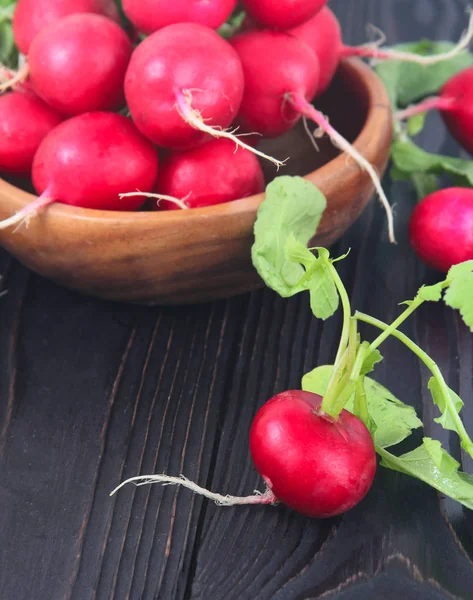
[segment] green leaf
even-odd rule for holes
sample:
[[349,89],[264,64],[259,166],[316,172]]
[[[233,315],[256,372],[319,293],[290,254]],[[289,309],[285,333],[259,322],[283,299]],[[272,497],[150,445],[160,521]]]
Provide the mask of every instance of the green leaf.
[[440,300],[442,296],[443,288],[444,290],[443,282],[438,282],[440,283],[428,286],[424,285],[419,289],[417,296],[425,301],[429,301],[436,302]]
[[[437,93],[443,84],[454,75],[473,64],[473,57],[469,52],[465,51],[453,58],[432,65],[424,66],[409,62],[392,60],[379,63],[375,68],[378,75],[382,80],[387,90],[394,107],[404,107],[426,96]],[[452,49],[456,45],[450,42],[434,42],[426,40],[414,43],[402,44],[392,47],[396,50],[424,55],[433,55],[443,53]]]
[[410,452],[398,457],[377,446],[376,450],[382,458],[381,465],[387,468],[418,478],[439,491],[473,510],[473,477],[458,471],[459,465],[442,447],[439,441],[424,437],[422,445]]
[[[326,206],[326,200],[322,193],[310,182],[300,177],[282,176],[277,178],[267,186],[265,199],[259,207],[254,228],[255,240],[252,249],[253,265],[267,285],[284,297],[288,297],[304,289],[296,286],[305,274],[305,268],[296,260],[290,260],[287,255],[288,240],[293,238],[305,247],[314,235]],[[294,245],[289,242],[289,250],[295,251]]]
[[[391,392],[370,378],[365,377],[365,390],[369,416],[375,424],[374,439],[375,444],[382,448],[391,446],[399,443],[411,434],[412,430],[421,427],[422,423],[416,414],[414,409],[398,400]],[[316,368],[304,376],[302,380],[302,389],[324,396],[333,370],[333,365],[325,365]],[[344,408],[354,414],[354,394]]]
[[383,360],[383,358],[379,350],[375,349],[370,352],[370,353],[366,355],[361,367],[360,374],[362,376],[367,374],[374,370],[375,365]]
[[313,271],[313,275],[308,285],[310,296],[310,303],[311,309],[315,317],[325,320],[334,314],[338,307],[339,303],[339,297],[337,289],[332,276],[325,264],[319,261]]
[[459,310],[462,317],[467,326],[473,331],[473,260],[469,260],[454,266],[450,269],[447,275],[447,281],[449,285],[444,297],[445,303],[451,307]]
[[[473,187],[473,161],[436,154],[426,152],[409,140],[404,139],[393,141],[391,149],[391,156],[396,169],[395,174],[398,179],[408,179],[420,173],[430,175],[438,175],[447,174],[452,178],[455,185],[462,187]],[[421,192],[421,197],[426,196],[425,192]],[[431,181],[427,180],[430,188]],[[433,190],[429,189],[427,193]]]
[[[457,427],[453,421],[450,413],[447,408],[439,383],[435,377],[431,377],[428,384],[428,387],[431,392],[434,403],[438,406],[442,414],[440,417],[434,419],[437,423],[441,424],[443,428],[457,432]],[[464,403],[458,395],[452,390],[448,388],[451,397],[455,406],[456,412],[460,413]]]
[[10,0],[4,0],[0,2],[0,61],[2,65],[12,68],[17,68],[18,62],[18,52],[15,46],[12,29],[12,20],[14,11],[17,3]]
[[417,115],[410,117],[407,122],[407,129],[409,136],[414,137],[419,134],[422,130],[424,126],[426,117],[426,113],[422,113]]

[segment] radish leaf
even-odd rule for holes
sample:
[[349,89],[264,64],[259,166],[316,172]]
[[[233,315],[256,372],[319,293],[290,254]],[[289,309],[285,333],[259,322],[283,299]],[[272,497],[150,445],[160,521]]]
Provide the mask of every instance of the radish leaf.
[[473,331],[473,260],[469,260],[454,266],[449,271],[447,277],[447,281],[449,285],[445,297],[445,303],[451,307],[459,310],[462,317],[467,326]]
[[[437,423],[441,424],[443,428],[457,432],[457,427],[453,420],[446,404],[445,399],[442,394],[438,380],[434,377],[431,377],[428,384],[428,387],[431,392],[434,403],[438,406],[442,414],[440,417],[434,419]],[[448,390],[454,404],[457,413],[459,414],[464,404],[460,397],[452,390],[449,387]]]
[[305,269],[298,259],[290,260],[287,255],[287,243],[291,235],[305,248],[315,233],[326,206],[326,200],[323,194],[310,182],[300,177],[282,176],[277,178],[267,186],[265,199],[259,207],[254,228],[255,240],[252,249],[253,264],[266,285],[285,298],[308,288],[297,286],[305,274]]
[[439,441],[424,437],[422,445],[410,452],[398,457],[379,447],[375,449],[382,458],[381,465],[396,471],[418,478],[444,494],[461,503],[468,508],[473,509],[473,482],[470,476],[459,471],[459,463],[448,454],[442,447]]
[[[450,59],[427,66],[405,61],[391,60],[380,63],[374,67],[378,75],[382,80],[388,92],[393,106],[398,107],[406,106],[428,95],[436,93],[443,84],[454,75],[473,64],[473,57],[469,52],[465,51]],[[421,55],[433,55],[448,52],[454,48],[456,44],[449,42],[433,42],[426,39],[418,42],[401,44],[390,47],[399,51],[413,53]]]

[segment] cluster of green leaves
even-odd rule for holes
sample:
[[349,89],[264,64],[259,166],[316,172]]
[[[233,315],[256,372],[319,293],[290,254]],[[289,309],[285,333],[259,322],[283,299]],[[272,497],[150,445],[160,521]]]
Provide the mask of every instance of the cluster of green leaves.
[[[438,189],[437,179],[439,175],[447,175],[454,185],[465,187],[473,187],[473,161],[426,152],[411,140],[423,130],[425,119],[425,114],[412,117],[404,128],[401,124],[395,124],[395,128],[391,156],[393,163],[391,174],[394,180],[410,180],[415,186],[419,199]],[[442,86],[455,74],[473,65],[473,55],[466,51],[452,58],[427,67],[410,62],[394,60],[379,63],[375,68],[387,90],[394,113],[429,96],[437,94]],[[423,55],[433,55],[447,52],[455,46],[449,42],[433,42],[424,40],[416,43],[397,45],[396,50]]]
[[8,0],[0,0],[0,63],[11,68],[16,68],[18,63],[18,52],[14,42],[12,28],[12,20],[17,1]]
[[[344,407],[363,420],[372,434],[376,450],[381,458],[381,465],[419,479],[446,495],[473,509],[473,476],[460,472],[458,463],[442,447],[439,441],[425,436],[421,445],[412,451],[398,456],[390,450],[423,426],[414,409],[398,399],[388,390],[367,375],[383,359],[377,348],[389,335],[396,337],[428,367],[432,374],[428,387],[440,414],[435,420],[444,428],[457,433],[465,450],[473,457],[473,444],[460,418],[463,402],[454,391],[449,388],[433,359],[396,328],[423,303],[443,301],[449,306],[458,310],[468,327],[473,331],[473,260],[454,266],[443,281],[431,286],[422,286],[414,299],[406,302],[404,312],[390,325],[359,312],[352,314],[346,292],[333,264],[339,259],[331,259],[327,250],[319,247],[314,255],[307,247],[317,228],[326,206],[324,195],[309,182],[297,177],[279,177],[267,187],[266,198],[259,208],[255,228],[255,239],[252,251],[253,264],[265,283],[284,298],[305,291],[309,292],[312,311],[317,318],[326,319],[335,313],[341,301],[344,311],[344,327],[335,365],[319,366],[303,376],[301,389],[322,395],[325,402],[331,395],[332,414],[336,415]],[[384,331],[373,342],[361,341],[356,329],[357,321],[364,321]]]

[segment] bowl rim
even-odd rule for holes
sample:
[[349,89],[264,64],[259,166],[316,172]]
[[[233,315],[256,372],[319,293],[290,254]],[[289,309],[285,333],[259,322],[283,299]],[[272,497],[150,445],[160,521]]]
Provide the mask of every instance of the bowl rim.
[[[177,224],[190,217],[201,218],[233,215],[239,213],[256,212],[265,197],[265,191],[258,194],[213,206],[189,209],[188,211],[177,210],[167,211],[111,211],[76,207],[58,202],[51,204],[48,208],[49,218],[59,217],[60,219],[93,221],[99,224],[109,223],[136,224],[141,221],[171,224]],[[352,145],[372,163],[376,149],[372,143],[379,133],[379,119],[378,108],[390,114],[391,109],[388,96],[383,84],[374,71],[358,58],[345,58],[339,63],[342,68],[347,69],[357,76],[366,94],[367,102],[367,112],[366,119],[359,134]],[[0,177],[0,194],[3,201],[10,201],[16,206],[15,212],[33,201],[37,196],[11,184]],[[313,181],[315,175],[321,178],[335,171],[338,177],[343,178],[353,167],[346,162],[347,155],[343,152],[319,168],[302,176]]]

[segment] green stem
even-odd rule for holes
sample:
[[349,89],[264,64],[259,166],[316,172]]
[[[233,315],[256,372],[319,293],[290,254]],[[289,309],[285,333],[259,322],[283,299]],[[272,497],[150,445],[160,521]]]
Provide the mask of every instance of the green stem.
[[[370,345],[371,350],[373,350],[380,346],[382,342],[390,336],[395,334],[395,332],[402,323],[424,302],[420,297],[416,297],[413,301],[410,302],[408,308],[401,313],[398,318],[393,321],[390,325],[384,324],[385,326],[383,333],[378,336]],[[355,314],[364,314],[358,312]],[[361,320],[360,317],[355,317]]]
[[356,382],[355,407],[355,414],[368,426],[370,419],[367,403],[366,394],[364,384],[364,377],[360,377]]
[[358,320],[362,321],[383,330],[383,334],[374,341],[376,341],[383,337],[376,347],[386,338],[385,334],[394,336],[406,345],[426,366],[431,372],[438,383],[447,409],[455,425],[458,434],[462,442],[463,447],[473,458],[473,442],[469,436],[457,411],[449,389],[439,368],[433,359],[425,352],[412,340],[406,335],[383,322],[373,317],[357,311],[354,316]]
[[337,271],[331,262],[327,261],[327,265],[330,271],[340,296],[343,310],[343,326],[338,350],[335,361],[335,366],[346,349],[349,340],[351,316],[351,308],[350,303],[346,289]]

